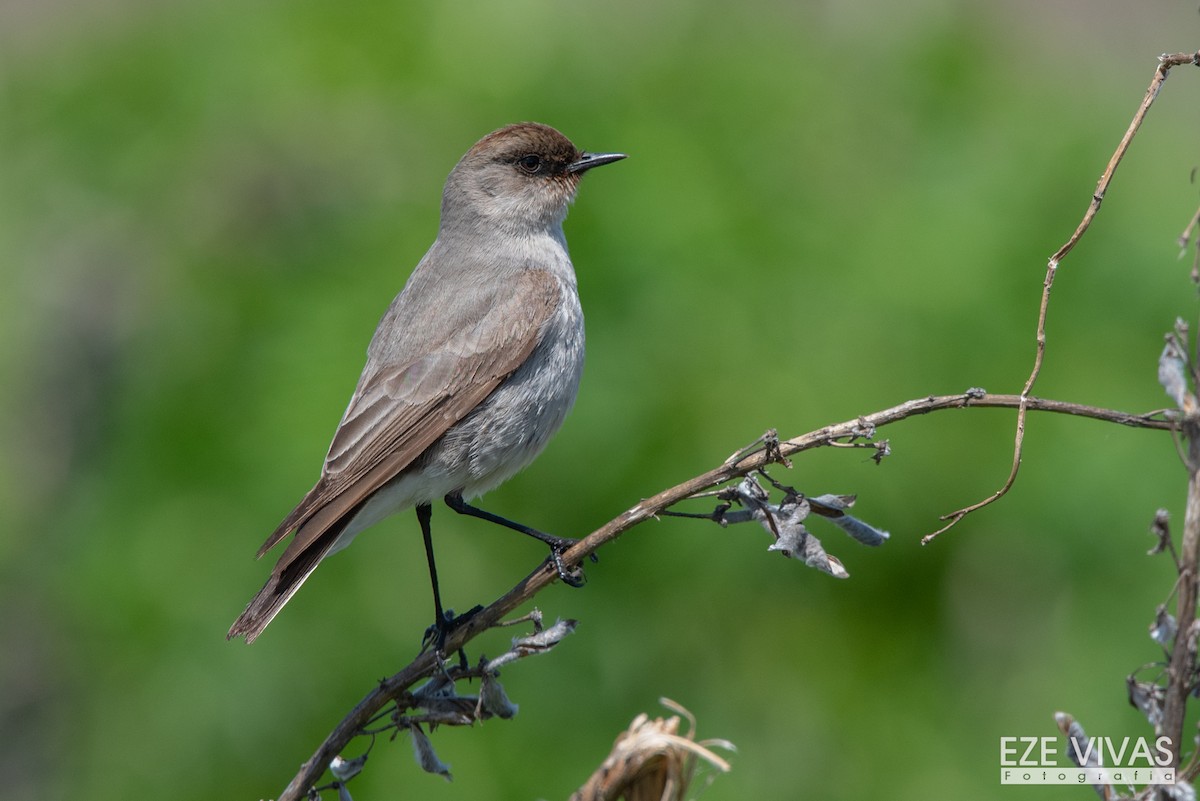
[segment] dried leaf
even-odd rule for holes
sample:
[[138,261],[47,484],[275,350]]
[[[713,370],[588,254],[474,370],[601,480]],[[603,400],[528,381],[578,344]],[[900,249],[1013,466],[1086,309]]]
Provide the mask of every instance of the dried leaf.
[[330,773],[339,781],[342,782],[348,781],[361,772],[367,759],[367,753],[352,760],[345,760],[340,755],[334,757],[329,766]]
[[1156,544],[1146,553],[1149,555],[1155,555],[1169,549],[1170,547],[1169,514],[1166,509],[1159,509],[1156,513],[1149,532],[1157,538]]
[[1196,398],[1189,390],[1187,377],[1188,371],[1186,357],[1179,338],[1174,333],[1166,336],[1166,342],[1158,363],[1158,380],[1177,407],[1190,414],[1196,410]]
[[512,702],[507,696],[501,684],[493,672],[485,672],[482,678],[479,700],[480,708],[494,716],[504,719],[511,719],[518,711],[518,705]]
[[1168,612],[1164,606],[1160,605],[1157,609],[1155,619],[1149,627],[1150,638],[1168,651],[1172,648],[1177,632],[1177,623],[1175,617]]
[[436,754],[428,737],[419,725],[413,724],[408,727],[413,742],[415,759],[423,771],[443,776],[449,781],[453,780],[448,765],[442,762]]

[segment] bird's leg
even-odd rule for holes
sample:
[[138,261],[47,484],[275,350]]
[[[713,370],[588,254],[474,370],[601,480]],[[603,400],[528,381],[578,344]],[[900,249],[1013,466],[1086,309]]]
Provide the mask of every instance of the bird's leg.
[[[483,608],[478,605],[465,614],[457,617],[445,611],[441,601],[432,543],[430,523],[431,517],[431,504],[425,503],[416,506],[416,513],[422,532],[430,576],[435,610],[435,622],[427,629],[423,638],[422,650],[433,645],[438,653],[442,653],[447,636],[456,628],[465,623]],[[464,652],[460,651],[460,659],[465,664],[467,659]]]
[[458,491],[445,496],[445,502],[455,513],[464,514],[498,524],[539,540],[548,545],[551,550],[550,558],[556,568],[559,578],[566,584],[573,587],[582,587],[586,580],[581,567],[568,568],[561,557],[572,546],[577,543],[577,539],[559,537],[545,533],[478,508],[466,503]]

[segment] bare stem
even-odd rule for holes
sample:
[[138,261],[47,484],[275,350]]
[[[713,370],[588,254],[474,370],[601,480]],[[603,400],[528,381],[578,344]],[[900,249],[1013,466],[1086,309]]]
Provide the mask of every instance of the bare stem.
[[1182,544],[1176,615],[1177,623],[1176,636],[1169,664],[1166,694],[1163,705],[1162,733],[1170,738],[1174,765],[1179,767],[1181,753],[1186,703],[1196,667],[1196,654],[1193,648],[1189,648],[1192,625],[1196,617],[1198,570],[1200,566],[1200,463],[1200,422],[1192,418],[1182,425],[1188,444],[1188,467],[1189,479]]

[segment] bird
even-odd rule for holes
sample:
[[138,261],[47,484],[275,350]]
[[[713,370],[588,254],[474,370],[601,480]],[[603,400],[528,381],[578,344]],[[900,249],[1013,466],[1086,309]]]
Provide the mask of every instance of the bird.
[[583,571],[563,564],[562,554],[577,540],[552,536],[467,503],[504,482],[533,461],[559,429],[577,396],[584,360],[584,324],[575,274],[562,226],[583,175],[591,169],[623,159],[626,154],[581,152],[565,135],[545,124],[526,122],[499,128],[476,142],[452,169],[444,185],[437,236],[384,314],[369,344],[365,366],[331,443],[317,482],[257,551],[260,558],[292,534],[266,582],[231,627],[226,637],[254,641],[324,559],[347,546],[359,532],[394,514],[413,507],[422,532],[433,593],[436,629],[441,642],[458,621],[442,607],[430,531],[432,505],[441,498],[452,511],[502,525],[544,541],[561,580],[578,587]]

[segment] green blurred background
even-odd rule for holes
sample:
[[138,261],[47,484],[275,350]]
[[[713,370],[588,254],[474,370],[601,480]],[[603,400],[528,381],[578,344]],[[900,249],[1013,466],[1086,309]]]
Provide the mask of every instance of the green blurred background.
[[[533,119],[557,126],[584,148],[628,152],[629,160],[589,176],[566,226],[588,317],[589,361],[576,411],[539,462],[486,499],[489,509],[561,534],[584,534],[646,496],[710,468],[772,426],[788,437],[930,393],[1018,391],[1028,372],[1045,258],[1070,234],[1153,72],[1157,53],[1200,48],[1195,2],[744,2],[281,3],[12,0],[0,6],[0,414],[5,457],[0,480],[0,796],[16,799],[270,798],[372,683],[410,660],[430,613],[421,542],[410,514],[384,523],[320,570],[254,647],[224,641],[225,630],[270,570],[252,553],[313,481],[380,314],[434,236],[443,177],[477,137],[508,122]],[[939,516],[996,490],[1009,465],[1013,413],[978,409],[910,420],[885,431],[895,453],[877,468],[858,450],[806,454],[779,477],[811,493],[858,492],[860,515],[894,533],[886,548],[868,551],[827,526],[815,530],[853,575],[842,583],[766,552],[765,533],[672,519],[644,525],[605,550],[583,591],[555,585],[538,599],[547,616],[580,618],[579,631],[554,654],[507,669],[503,680],[521,715],[433,737],[454,783],[419,773],[405,742],[378,745],[354,798],[563,799],[601,761],[616,733],[665,694],[693,710],[704,735],[730,738],[740,751],[706,799],[1091,798],[1091,790],[999,786],[999,736],[1054,735],[1053,712],[1068,709],[1094,734],[1141,736],[1150,730],[1125,700],[1124,675],[1161,655],[1144,632],[1174,579],[1166,558],[1148,559],[1146,527],[1160,505],[1181,519],[1185,477],[1169,437],[1071,418],[1032,417],[1021,479],[1008,497],[922,549]],[[1195,208],[1200,73],[1181,67],[1169,80],[1087,237],[1064,264],[1057,281],[1040,395],[1139,412],[1166,405],[1154,375],[1163,332],[1196,304],[1175,240]],[[435,517],[444,591],[458,609],[496,597],[543,558],[537,545],[439,510]],[[504,632],[484,638],[474,650],[502,651]]]

